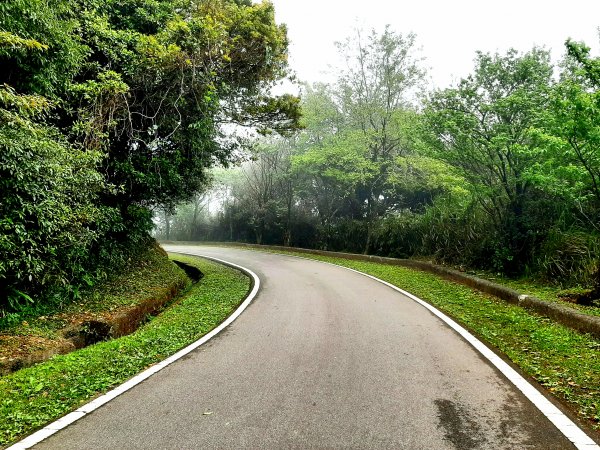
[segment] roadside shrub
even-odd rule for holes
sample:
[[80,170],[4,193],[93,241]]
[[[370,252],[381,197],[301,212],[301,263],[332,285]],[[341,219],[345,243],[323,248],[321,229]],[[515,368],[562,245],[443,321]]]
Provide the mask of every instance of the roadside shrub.
[[12,115],[9,111],[0,109],[0,315],[33,302],[32,296],[51,286],[57,289],[67,288],[85,277],[85,267],[91,247],[99,235],[96,226],[102,212],[92,203],[103,186],[101,175],[95,169],[101,155],[91,152],[84,152],[74,148],[67,143],[52,129]]
[[367,236],[367,223],[357,220],[341,220],[329,230],[321,230],[323,234],[322,242],[326,243],[326,250],[339,251],[355,253],[363,253],[366,244]]
[[593,285],[599,264],[598,257],[600,253],[600,236],[588,232],[577,230],[562,230],[558,228],[553,228],[549,232],[539,251],[539,255],[535,261],[535,267],[543,277],[549,281],[569,285]]
[[421,252],[423,244],[423,231],[421,225],[422,215],[416,214],[410,211],[405,211],[386,218],[385,218],[378,223],[373,232],[373,240],[372,245],[373,253],[383,256],[405,258],[410,257]]
[[456,264],[475,265],[490,267],[490,247],[494,237],[489,221],[489,217],[482,213],[474,202],[458,201],[450,197],[438,198],[426,211],[419,222],[422,235],[422,247],[420,251],[422,255],[433,255],[439,262]]
[[292,224],[292,246],[297,247],[305,248],[309,248],[315,244],[318,240],[318,231],[316,226],[307,219],[297,221]]

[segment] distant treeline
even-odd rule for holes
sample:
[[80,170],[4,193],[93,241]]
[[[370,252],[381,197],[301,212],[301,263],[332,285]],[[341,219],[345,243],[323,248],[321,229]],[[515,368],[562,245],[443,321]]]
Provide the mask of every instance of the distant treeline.
[[288,245],[402,257],[425,256],[453,264],[489,269],[511,275],[531,274],[564,284],[598,285],[600,237],[600,60],[592,57],[583,43],[567,42],[565,57],[556,71],[546,50],[535,48],[525,54],[512,50],[502,54],[477,53],[473,72],[448,89],[425,92],[425,73],[414,47],[414,36],[397,34],[388,29],[366,35],[359,33],[339,46],[348,64],[335,83],[305,85],[302,97],[305,130],[290,138],[266,138],[250,160],[234,171],[217,173],[212,193],[180,208],[177,215],[158,215],[157,235],[174,239],[226,240]]
[[245,145],[245,133],[237,136],[223,130],[234,123],[237,131],[245,127],[283,132],[296,127],[299,118],[298,99],[290,95],[270,96],[270,87],[287,74],[287,44],[286,27],[275,24],[273,6],[267,2],[257,4],[247,0],[1,0],[0,5],[0,319],[8,321],[14,312],[50,302],[67,302],[77,297],[79,290],[121,269],[149,239],[154,209],[168,210],[206,187],[206,169],[218,161],[227,165],[231,155]]

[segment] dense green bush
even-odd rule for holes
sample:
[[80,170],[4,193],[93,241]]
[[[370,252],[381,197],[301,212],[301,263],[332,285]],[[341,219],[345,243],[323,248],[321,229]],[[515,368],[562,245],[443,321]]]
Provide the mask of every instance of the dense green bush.
[[581,230],[563,230],[559,228],[551,229],[541,247],[538,255],[535,259],[535,267],[547,280],[567,285],[577,284],[586,285],[593,285],[595,281],[595,276],[598,270],[598,255],[600,255],[600,237],[596,234]]
[[[0,291],[6,294],[0,303],[0,314],[10,308],[15,308],[35,294],[46,288],[61,289],[75,284],[85,276],[86,264],[90,250],[99,236],[98,225],[102,218],[102,212],[95,202],[104,182],[97,169],[101,154],[93,152],[85,152],[72,147],[57,130],[18,116],[16,112],[0,108]],[[15,101],[26,100],[5,89],[5,98],[11,97]]]
[[230,136],[225,139],[224,123],[282,132],[298,127],[298,99],[290,95],[272,96],[269,89],[287,74],[287,39],[285,27],[276,24],[271,3],[256,4],[245,0],[55,0],[5,0],[0,3],[0,209],[0,315],[34,301],[47,303],[53,296],[64,302],[77,296],[78,288],[123,267],[138,249],[147,245],[154,208],[167,210],[205,188],[207,168],[219,161],[227,165],[233,153],[246,145],[246,140]]
[[420,215],[409,211],[405,211],[398,214],[387,217],[377,224],[374,229],[372,248],[374,253],[379,255],[392,257],[407,258],[422,253],[423,241],[424,237],[421,226]]

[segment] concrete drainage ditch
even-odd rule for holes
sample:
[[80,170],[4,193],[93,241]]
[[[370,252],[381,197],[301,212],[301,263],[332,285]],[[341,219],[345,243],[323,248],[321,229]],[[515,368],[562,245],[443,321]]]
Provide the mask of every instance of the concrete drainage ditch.
[[[0,360],[0,375],[5,375],[47,360],[57,354],[66,354],[78,349],[100,342],[124,336],[134,332],[151,317],[158,315],[164,307],[168,303],[179,294],[184,287],[183,285],[174,285],[160,295],[148,298],[133,306],[122,309],[115,312],[107,313],[102,317],[82,321],[69,326],[59,332],[60,338],[55,340],[47,340],[44,348],[26,355]],[[174,261],[187,275],[196,284],[203,276],[202,272],[195,267],[179,261]]]

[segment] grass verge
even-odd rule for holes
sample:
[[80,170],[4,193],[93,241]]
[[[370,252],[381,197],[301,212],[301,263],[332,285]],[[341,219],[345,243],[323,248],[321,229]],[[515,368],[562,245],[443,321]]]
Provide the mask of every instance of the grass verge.
[[260,250],[274,253],[287,254],[323,261],[354,269],[372,275],[408,291],[435,306],[464,325],[483,340],[503,353],[526,373],[543,385],[595,430],[600,430],[600,341],[588,335],[584,335],[514,305],[428,273],[396,266],[302,253],[273,250]]
[[129,336],[93,345],[66,355],[57,356],[46,362],[0,378],[0,445],[5,446],[69,412],[98,395],[125,381],[146,368],[160,361],[198,339],[221,323],[241,302],[249,290],[250,282],[246,276],[235,270],[197,258],[178,256],[174,258],[198,267],[205,275],[200,282],[194,285],[169,308]]

